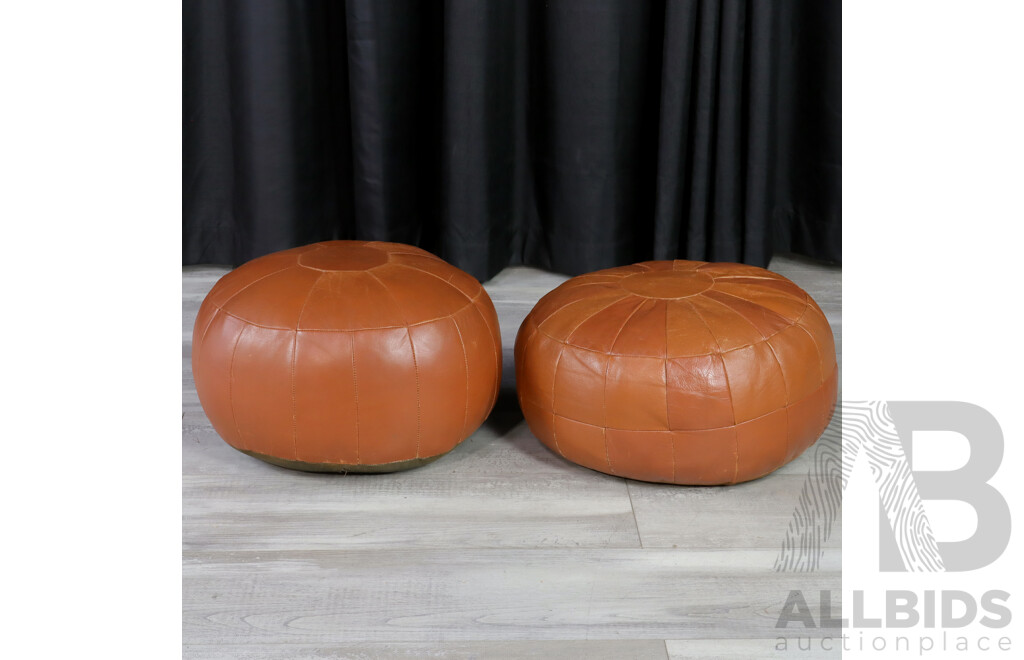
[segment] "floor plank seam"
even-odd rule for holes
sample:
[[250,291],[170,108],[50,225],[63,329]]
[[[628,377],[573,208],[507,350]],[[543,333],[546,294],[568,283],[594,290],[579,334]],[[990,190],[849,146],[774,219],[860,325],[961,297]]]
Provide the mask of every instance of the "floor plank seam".
[[642,550],[644,547],[642,537],[639,528],[638,520],[636,514],[635,507],[633,503],[631,491],[629,483],[627,480],[623,479],[624,484],[626,488],[628,498],[630,502],[631,510],[636,530],[638,543]]

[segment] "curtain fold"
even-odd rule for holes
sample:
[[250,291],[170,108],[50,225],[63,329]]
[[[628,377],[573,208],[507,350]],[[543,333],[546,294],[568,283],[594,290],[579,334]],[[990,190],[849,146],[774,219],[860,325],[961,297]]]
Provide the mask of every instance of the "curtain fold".
[[597,0],[408,2],[404,0],[349,0],[339,3],[308,0],[186,0],[184,4],[183,262],[236,265],[271,251],[337,237],[417,243],[484,280],[508,265],[527,264],[572,274],[648,259],[688,258],[766,264],[774,251],[792,251],[835,263],[841,260],[839,2],[829,1]]

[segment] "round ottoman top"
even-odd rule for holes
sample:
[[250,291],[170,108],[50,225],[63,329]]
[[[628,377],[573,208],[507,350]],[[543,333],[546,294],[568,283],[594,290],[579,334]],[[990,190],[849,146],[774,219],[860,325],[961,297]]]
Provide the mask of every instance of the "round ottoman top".
[[332,331],[374,330],[420,324],[449,317],[472,304],[484,291],[476,279],[425,250],[404,244],[354,241],[328,241],[273,253],[246,263],[224,276],[209,293],[207,301],[227,314],[260,326],[285,330]]
[[833,334],[823,312],[806,292],[782,275],[747,265],[676,260],[648,262],[573,277],[543,297],[523,323],[516,344],[517,387],[524,412],[535,434],[559,454],[593,469],[643,480],[693,484],[735,483],[765,475],[798,455],[824,431],[835,402],[837,379]]
[[233,447],[272,463],[304,470],[350,472],[394,471],[427,463],[450,450],[482,424],[497,398],[501,369],[500,335],[494,307],[480,284],[471,276],[422,249],[390,242],[330,241],[269,254],[242,265],[219,280],[201,305],[193,335],[192,362],[198,396],[215,429]]

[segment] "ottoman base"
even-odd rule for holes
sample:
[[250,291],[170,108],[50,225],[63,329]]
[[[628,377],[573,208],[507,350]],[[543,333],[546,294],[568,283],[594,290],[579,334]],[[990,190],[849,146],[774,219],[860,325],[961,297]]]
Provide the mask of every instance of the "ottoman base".
[[403,471],[423,466],[435,461],[450,452],[447,452],[429,457],[425,457],[374,465],[360,465],[333,463],[317,463],[284,459],[248,450],[238,449],[243,453],[271,464],[290,469],[309,472],[326,473],[387,473]]

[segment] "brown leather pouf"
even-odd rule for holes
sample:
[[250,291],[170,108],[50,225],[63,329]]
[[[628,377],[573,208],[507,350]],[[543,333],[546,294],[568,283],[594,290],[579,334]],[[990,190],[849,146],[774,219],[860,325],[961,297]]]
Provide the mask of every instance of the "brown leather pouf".
[[640,480],[693,485],[729,484],[762,477],[798,456],[820,436],[831,417],[837,394],[837,369],[832,331],[821,310],[806,292],[784,277],[763,269],[739,264],[661,260],[605,270],[570,279],[542,298],[521,326],[515,345],[516,377],[520,403],[532,432],[547,446],[569,460],[595,470]]
[[332,241],[279,252],[253,260],[222,277],[203,302],[194,327],[192,361],[197,391],[204,409],[217,432],[234,448],[277,465],[312,471],[351,472],[388,472],[424,465],[449,451],[479,427],[494,405],[500,384],[501,350],[497,316],[488,295],[474,278],[422,249],[395,243]]

